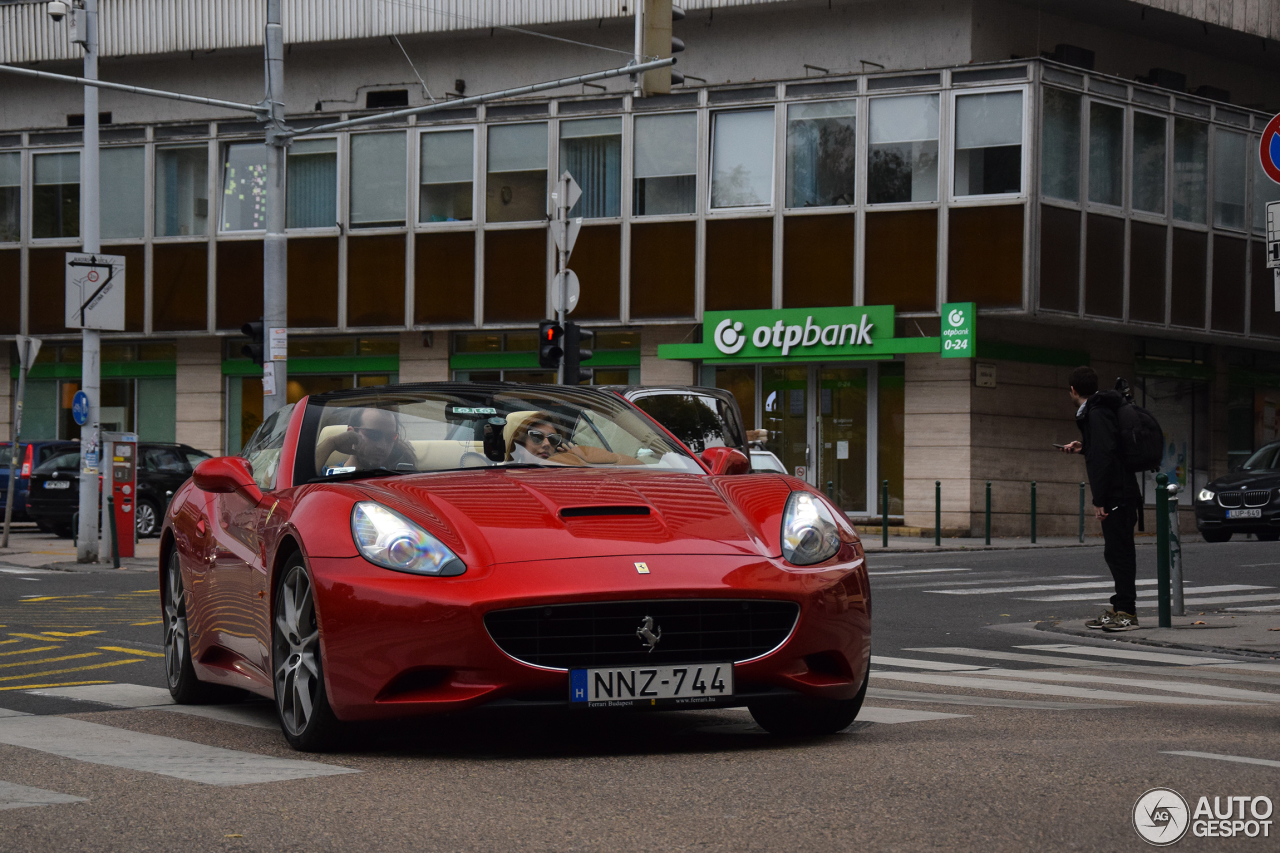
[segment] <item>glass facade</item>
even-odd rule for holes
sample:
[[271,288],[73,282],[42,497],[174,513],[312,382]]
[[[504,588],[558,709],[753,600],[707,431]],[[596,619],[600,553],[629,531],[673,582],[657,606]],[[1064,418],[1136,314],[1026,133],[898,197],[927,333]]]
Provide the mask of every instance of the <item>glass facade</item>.
[[337,139],[296,140],[288,149],[286,167],[287,177],[286,228],[331,228],[337,224]]

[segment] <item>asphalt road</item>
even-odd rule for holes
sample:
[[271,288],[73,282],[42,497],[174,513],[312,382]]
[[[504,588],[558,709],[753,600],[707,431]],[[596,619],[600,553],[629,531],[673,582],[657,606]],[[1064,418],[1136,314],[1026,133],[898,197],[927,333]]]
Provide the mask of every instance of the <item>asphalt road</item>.
[[[269,702],[184,711],[164,704],[160,619],[155,577],[140,572],[52,573],[0,570],[0,850],[788,850],[1118,850],[1144,847],[1131,822],[1134,802],[1147,789],[1166,785],[1189,799],[1237,796],[1280,798],[1280,661],[1175,652],[1037,631],[1034,621],[1093,615],[1108,595],[1100,548],[967,553],[873,556],[875,656],[870,695],[859,722],[840,735],[809,741],[783,741],[763,733],[739,710],[662,713],[491,713],[357,729],[340,753],[294,754],[273,725]],[[1188,601],[1219,599],[1203,608],[1280,606],[1280,546],[1235,542],[1187,547]],[[1188,833],[1178,849],[1276,850],[1273,838],[1197,838]],[[1148,548],[1139,579],[1153,579]]]

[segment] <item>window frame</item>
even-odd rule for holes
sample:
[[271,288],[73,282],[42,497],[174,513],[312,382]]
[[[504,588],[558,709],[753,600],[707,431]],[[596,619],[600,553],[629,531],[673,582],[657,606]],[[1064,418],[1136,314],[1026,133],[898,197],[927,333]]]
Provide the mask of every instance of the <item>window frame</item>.
[[[395,128],[349,128],[341,134],[346,137],[339,145],[339,221],[341,225],[339,233],[345,232],[345,236],[364,235],[405,234],[412,232],[412,223],[409,217],[415,213],[416,204],[413,199],[417,160],[417,155],[409,149],[413,127]],[[404,220],[397,224],[356,224],[352,216],[352,178],[354,170],[353,143],[357,137],[378,134],[390,134],[401,133],[407,146],[404,161]],[[343,301],[340,321],[345,316],[346,284],[340,286],[340,297]],[[344,269],[339,280],[345,282],[345,263]]]
[[[25,227],[20,227],[30,244],[45,247],[55,247],[60,245],[79,246],[83,244],[84,217],[83,202],[83,147],[66,148],[62,147],[51,147],[47,149],[28,148],[26,169],[23,175],[25,189],[29,189],[21,201],[21,211],[25,216],[26,222]],[[77,154],[80,174],[76,187],[80,188],[78,234],[74,237],[36,237],[34,233],[35,167],[37,157],[50,154]]]
[[[412,196],[413,231],[427,231],[479,229],[483,224],[480,167],[482,163],[481,137],[485,135],[480,131],[484,123],[478,121],[455,125],[416,126],[416,143],[409,157],[413,177]],[[421,217],[421,148],[423,138],[428,134],[463,131],[472,131],[472,168],[471,172],[472,216],[470,220],[451,222],[422,222]]]
[[[849,97],[832,97],[808,98],[801,100],[780,99],[777,105],[782,107],[781,144],[775,154],[776,162],[780,157],[782,193],[778,207],[786,213],[827,211],[825,212],[854,211],[866,204],[866,190],[863,185],[866,169],[863,160],[867,157],[868,146],[862,124],[869,123],[869,99],[851,92]],[[853,201],[847,204],[806,207],[787,207],[786,190],[790,172],[789,151],[787,143],[790,122],[789,113],[794,106],[824,104],[829,103],[852,103],[854,107],[854,160],[853,164],[854,184]],[[775,174],[779,170],[779,164],[775,162]]]
[[[548,198],[564,169],[560,161],[561,127],[564,123],[615,118],[619,120],[618,132],[620,165],[619,174],[619,213],[615,216],[587,217],[580,215],[571,218],[582,218],[584,227],[589,224],[620,224],[626,217],[632,200],[626,186],[629,173],[634,177],[634,139],[627,140],[628,123],[623,112],[605,112],[598,114],[592,114],[552,117],[549,123],[554,125],[554,144],[549,136],[548,143],[549,161],[555,165],[548,172]],[[549,211],[549,215],[554,216],[554,211]]]
[[[149,144],[149,159],[148,178],[150,185],[148,196],[148,232],[153,243],[211,241],[214,237],[214,228],[222,210],[214,204],[221,189],[221,150],[218,139],[205,139],[188,142],[179,141]],[[156,224],[158,212],[155,195],[158,190],[158,181],[156,177],[161,152],[170,150],[200,148],[205,149],[205,190],[210,210],[206,210],[205,232],[201,234],[175,235],[161,235]],[[258,232],[219,232],[227,234],[253,234]],[[211,169],[210,165],[217,165],[216,169]]]
[[[775,211],[777,207],[780,156],[779,149],[785,147],[785,115],[788,101],[775,99],[764,104],[735,106],[707,109],[706,154],[706,181],[703,212],[706,218],[738,218],[757,217],[762,213]],[[771,152],[770,162],[771,170],[768,182],[770,197],[768,203],[726,207],[717,207],[712,204],[714,185],[716,120],[719,115],[734,113],[761,112],[772,111],[773,132],[770,138]],[[784,142],[779,144],[780,137]]]
[[[623,195],[625,203],[621,219],[646,223],[670,221],[685,221],[696,220],[707,211],[701,189],[701,185],[709,182],[709,173],[703,174],[701,153],[704,134],[704,114],[708,111],[695,107],[689,109],[662,111],[629,111],[621,115],[630,117],[630,121],[624,121],[623,128],[624,180]],[[636,134],[635,123],[638,119],[657,116],[682,115],[694,115],[694,170],[693,175],[695,183],[693,211],[686,213],[638,214],[633,212],[635,189],[635,145]]]
[[[342,191],[342,139],[339,133],[297,137],[296,141],[303,142],[333,139],[335,143],[334,157],[335,169],[335,201],[334,224],[329,226],[301,227],[291,227],[287,225],[288,209],[288,176],[290,156],[287,148],[284,160],[285,166],[284,184],[285,188],[285,196],[284,200],[286,225],[285,230],[286,234],[310,235],[320,235],[337,234],[341,231],[342,211],[344,197]],[[245,233],[243,232],[223,232],[227,233]]]
[[[944,195],[941,183],[950,180],[951,169],[949,163],[944,163],[946,145],[943,136],[950,124],[950,118],[945,112],[947,89],[919,91],[910,90],[900,91],[891,90],[885,94],[878,93],[861,98],[865,105],[865,126],[859,129],[860,160],[858,165],[861,184],[858,193],[858,204],[868,212],[888,212],[904,210],[935,209],[942,207]],[[914,201],[873,203],[869,201],[870,163],[871,102],[875,100],[920,96],[930,96],[938,98],[939,113],[937,145],[938,149],[937,182],[934,201]]]
[[[944,155],[945,147],[947,184],[945,196],[949,206],[973,206],[989,204],[1006,204],[1013,201],[1026,201],[1030,196],[1030,140],[1029,83],[985,88],[946,89],[948,108],[945,125],[940,126],[940,134],[946,130],[946,145],[940,144],[940,160]],[[957,114],[957,98],[996,93],[1017,92],[1022,94],[1021,103],[1022,111],[1021,126],[1020,189],[1017,193],[969,194],[956,194],[955,189],[955,158],[957,150],[955,137],[958,129]],[[1087,110],[1082,119],[1082,151],[1087,151]],[[1082,173],[1082,199],[1087,199],[1087,178]],[[1084,164],[1087,170],[1087,153]],[[940,169],[940,181],[943,176]]]
[[[554,127],[557,145],[553,146],[551,135],[556,121],[553,116],[537,116],[533,120],[491,121],[486,120],[481,123],[484,129],[482,150],[483,166],[479,176],[484,184],[479,189],[483,194],[476,200],[479,206],[478,215],[473,220],[473,224],[484,230],[512,229],[517,230],[530,228],[532,224],[539,224],[545,229],[552,214],[550,207],[550,195],[558,176],[553,169],[558,156],[558,127]],[[511,221],[491,221],[488,217],[487,202],[490,176],[489,161],[489,140],[491,131],[498,127],[539,124],[546,128],[547,140],[545,207],[541,218]],[[483,287],[483,278],[479,278],[478,287]],[[548,274],[548,293],[550,289],[550,274]]]
[[[1081,204],[1085,211],[1102,213],[1127,215],[1131,209],[1132,195],[1131,191],[1132,173],[1131,163],[1133,147],[1132,134],[1132,111],[1129,105],[1109,98],[1086,95],[1083,100],[1084,112],[1082,119],[1082,143],[1084,166],[1081,175],[1082,193]],[[1094,201],[1091,197],[1091,159],[1092,108],[1095,103],[1102,106],[1121,110],[1121,143],[1120,202],[1117,206],[1106,202]]]
[[18,157],[18,182],[17,187],[19,192],[17,240],[11,241],[0,240],[0,246],[7,247],[19,247],[29,239],[30,219],[27,209],[31,194],[28,188],[29,183],[29,156],[26,149],[20,148],[7,148],[0,150],[0,156],[15,153]]
[[[1156,110],[1132,105],[1128,111],[1129,116],[1126,125],[1126,183],[1127,203],[1125,209],[1127,215],[1140,221],[1152,224],[1167,225],[1172,219],[1171,207],[1172,201],[1171,183],[1172,173],[1172,113],[1161,113]],[[1164,137],[1163,203],[1161,212],[1154,212],[1136,208],[1134,204],[1134,159],[1136,155],[1136,141],[1135,137],[1136,117],[1140,114],[1162,119],[1165,125]]]

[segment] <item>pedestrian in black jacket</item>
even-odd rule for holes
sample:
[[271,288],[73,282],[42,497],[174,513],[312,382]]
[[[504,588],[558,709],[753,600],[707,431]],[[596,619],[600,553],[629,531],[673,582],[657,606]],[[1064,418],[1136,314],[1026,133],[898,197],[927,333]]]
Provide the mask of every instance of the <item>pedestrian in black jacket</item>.
[[1072,442],[1061,448],[1065,453],[1084,453],[1096,517],[1101,523],[1104,539],[1104,558],[1114,579],[1116,593],[1109,599],[1112,606],[1097,618],[1086,622],[1087,627],[1109,631],[1131,630],[1139,627],[1136,615],[1136,555],[1134,531],[1141,505],[1141,496],[1134,475],[1128,471],[1121,454],[1117,409],[1125,402],[1117,391],[1098,391],[1098,376],[1092,368],[1086,366],[1075,369],[1071,375],[1069,391],[1072,400],[1077,406],[1076,421],[1081,433],[1081,440]]

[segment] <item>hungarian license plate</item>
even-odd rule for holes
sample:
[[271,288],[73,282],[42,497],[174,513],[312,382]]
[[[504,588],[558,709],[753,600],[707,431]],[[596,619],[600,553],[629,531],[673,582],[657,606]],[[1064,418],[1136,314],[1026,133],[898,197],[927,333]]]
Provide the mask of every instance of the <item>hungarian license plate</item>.
[[577,669],[570,671],[570,685],[571,701],[596,706],[627,706],[648,704],[685,705],[712,703],[723,697],[733,696],[734,690],[732,663],[712,663],[710,664],[643,667],[624,667]]
[[71,485],[70,481],[53,480],[44,482],[44,489],[68,489]]
[[1252,509],[1241,509],[1227,510],[1227,517],[1231,519],[1250,518],[1261,518],[1261,508],[1254,508]]

